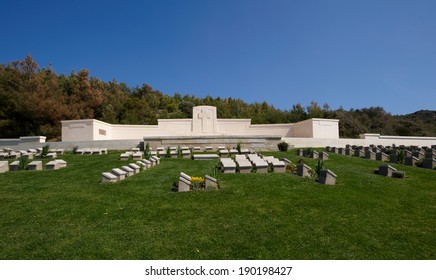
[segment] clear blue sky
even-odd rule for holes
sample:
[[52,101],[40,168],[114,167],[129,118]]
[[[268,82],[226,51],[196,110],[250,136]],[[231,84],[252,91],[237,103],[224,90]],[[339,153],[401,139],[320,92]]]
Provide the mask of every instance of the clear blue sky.
[[289,109],[298,102],[307,107],[312,99],[322,106],[326,101],[333,110],[342,105],[345,109],[381,106],[393,114],[406,114],[422,109],[436,110],[436,0],[266,0],[240,1],[219,0],[91,1],[36,1],[2,1],[0,5],[2,28],[0,39],[0,64],[22,59],[29,53],[42,66],[52,65],[57,73],[69,74],[72,70],[89,69],[92,76],[108,81],[114,79],[132,87],[146,83],[170,96],[175,93],[240,98],[248,102],[265,101],[281,109]]

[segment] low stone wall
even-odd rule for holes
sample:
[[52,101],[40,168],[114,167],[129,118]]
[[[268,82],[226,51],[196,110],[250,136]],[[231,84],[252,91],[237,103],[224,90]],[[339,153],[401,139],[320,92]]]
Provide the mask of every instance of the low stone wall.
[[41,148],[45,145],[49,145],[51,149],[62,149],[71,150],[75,147],[82,148],[106,148],[109,150],[127,150],[136,147],[141,148],[142,139],[138,139],[134,140],[128,139],[130,140],[104,140],[86,141],[64,142],[43,142],[45,143],[29,142],[25,143],[21,142],[14,145],[9,145],[10,143],[9,141],[8,145],[2,145],[2,141],[0,141],[0,148],[11,148],[15,150],[23,150]]
[[362,134],[360,139],[355,139],[343,138],[337,139],[315,138],[293,138],[289,137],[283,138],[283,142],[284,141],[293,146],[297,148],[312,147],[324,147],[328,146],[337,147],[345,147],[347,144],[359,146],[380,145],[387,146],[391,146],[394,144],[397,146],[403,145],[406,146],[417,146],[421,147],[424,146],[431,147],[432,145],[436,145],[436,137],[416,137],[394,136],[385,136],[378,134]]
[[22,137],[14,139],[0,139],[0,147],[2,148],[6,148],[6,147],[15,149],[15,147],[22,145],[30,144],[31,145],[38,145],[42,143],[45,143],[47,137],[43,136],[24,136],[26,137]]
[[149,143],[151,148],[174,146],[184,146],[193,147],[198,146],[202,147],[211,146],[215,151],[220,145],[229,148],[236,147],[239,142],[243,148],[245,148],[257,151],[267,151],[269,150],[274,151],[278,149],[277,145],[281,140],[281,136],[202,136],[204,137],[199,136],[193,137],[189,136],[171,137],[156,137],[150,136],[143,139],[144,143]]

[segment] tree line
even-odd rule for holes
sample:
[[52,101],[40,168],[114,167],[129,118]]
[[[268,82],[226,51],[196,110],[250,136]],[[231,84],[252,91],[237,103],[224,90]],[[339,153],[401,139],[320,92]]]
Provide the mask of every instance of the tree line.
[[114,80],[107,82],[91,76],[88,70],[73,71],[67,76],[63,74],[57,75],[51,66],[41,68],[31,56],[26,56],[23,60],[10,62],[0,66],[0,138],[15,138],[20,136],[43,135],[52,140],[61,140],[61,120],[86,119],[92,118],[115,124],[157,124],[157,119],[192,118],[192,106],[208,105],[217,107],[218,118],[250,118],[253,124],[291,123],[313,118],[332,118],[339,119],[340,137],[356,138],[362,133],[378,133],[386,135],[436,136],[436,111],[420,111],[409,115],[393,116],[380,107],[345,110],[341,108],[333,110],[326,104],[320,105],[313,100],[307,107],[297,103],[287,110],[280,110],[265,102],[248,103],[236,98],[224,98],[207,96],[203,98],[176,93],[172,96],[163,93],[146,84],[131,88],[124,83]]

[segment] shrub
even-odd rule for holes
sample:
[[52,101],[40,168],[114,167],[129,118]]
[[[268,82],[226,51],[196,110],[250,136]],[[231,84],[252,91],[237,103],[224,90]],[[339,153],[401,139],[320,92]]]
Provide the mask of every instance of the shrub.
[[26,170],[29,162],[29,158],[26,156],[22,156],[22,158],[21,156],[19,160],[19,164],[18,166],[19,170]]
[[236,147],[236,149],[238,152],[238,154],[241,154],[241,143],[239,142]]
[[397,156],[397,163],[400,164],[404,164],[405,152],[405,151],[406,150],[402,149],[398,151]]
[[297,168],[295,164],[290,164],[286,166],[286,171],[287,173],[296,174],[297,172]]
[[77,154],[78,146],[74,146],[76,147],[73,147],[72,152],[72,154],[75,154],[73,155]]
[[144,155],[145,159],[149,160],[150,158],[150,146],[148,142],[147,141],[145,148]]
[[315,169],[317,177],[319,178],[320,172],[323,168],[324,162],[322,159],[318,159],[316,169]]
[[170,147],[167,147],[166,152],[166,157],[169,158],[171,157],[171,154]]
[[182,150],[179,144],[177,148],[178,154],[178,158],[182,158]]
[[279,151],[287,151],[289,146],[289,144],[285,142],[282,142],[278,144],[278,147]]
[[47,154],[48,156],[50,146],[47,144],[42,147],[41,157],[43,158],[47,157]]
[[216,178],[219,167],[218,163],[217,165],[213,166],[211,169],[211,176],[215,178]]

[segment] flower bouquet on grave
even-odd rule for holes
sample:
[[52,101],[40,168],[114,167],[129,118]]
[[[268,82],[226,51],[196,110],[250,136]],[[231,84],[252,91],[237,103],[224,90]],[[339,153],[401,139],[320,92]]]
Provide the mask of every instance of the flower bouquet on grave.
[[204,178],[202,177],[191,177],[191,189],[193,190],[204,189],[205,187],[204,182]]

